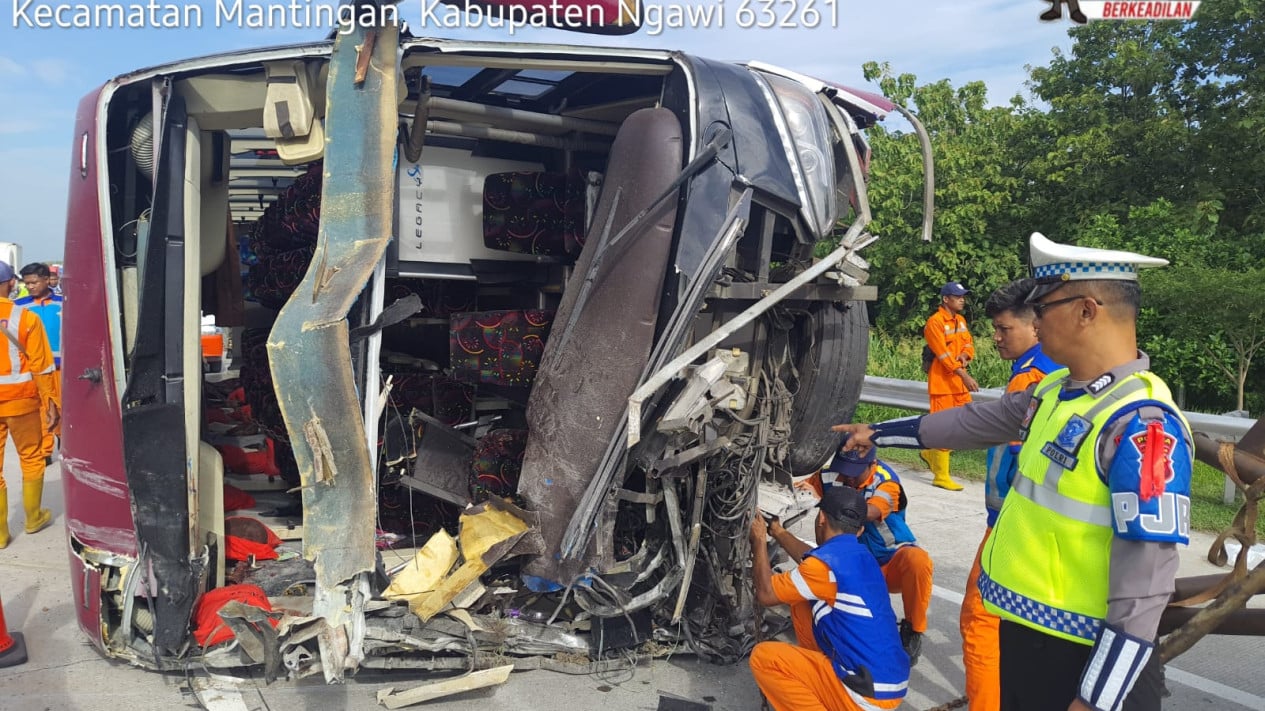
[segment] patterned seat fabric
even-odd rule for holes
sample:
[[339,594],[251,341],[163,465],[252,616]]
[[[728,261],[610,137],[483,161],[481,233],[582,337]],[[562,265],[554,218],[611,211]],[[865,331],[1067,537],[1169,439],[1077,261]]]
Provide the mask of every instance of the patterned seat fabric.
[[398,372],[383,371],[383,377],[390,375],[394,381],[390,396],[390,406],[406,413],[414,408],[448,425],[454,425],[470,420],[474,393],[472,385],[439,374],[402,371]]
[[246,298],[274,309],[281,308],[304,276],[315,250],[319,225],[322,178],[322,162],[317,162],[310,165],[262,215],[247,238],[242,240],[242,260],[248,271],[244,284]]
[[454,377],[463,381],[510,387],[529,387],[533,381],[541,359],[554,312],[550,310],[507,310],[453,314],[450,318],[450,363]]
[[257,263],[250,268],[246,284],[247,290],[254,300],[267,307],[278,310],[282,308],[304,277],[315,250],[314,246],[305,246],[278,253],[258,251],[256,255]]
[[485,180],[483,194],[484,243],[487,248],[512,252],[551,256],[578,255],[584,242],[585,226],[585,183],[579,174],[536,172],[491,173]]
[[[248,238],[242,241],[242,261],[247,270],[244,287],[244,297],[272,309],[281,309],[303,278],[314,254],[319,224],[323,165],[319,161],[310,165],[261,216]],[[266,347],[268,329],[247,329],[242,338],[241,378],[254,419],[274,441],[276,465],[287,482],[298,484],[299,473],[273,387]]]
[[476,306],[476,286],[474,282],[437,280],[392,280],[387,281],[387,304],[416,293],[423,305],[422,315],[428,317],[446,317],[454,313],[472,311]]
[[241,361],[240,380],[254,421],[273,440],[275,464],[284,479],[291,484],[297,484],[300,477],[273,385],[266,346],[269,329],[244,329],[241,339]]
[[475,502],[481,502],[493,496],[500,497],[513,496],[516,492],[527,439],[527,429],[502,429],[491,431],[481,438],[473,454],[470,484],[471,495]]

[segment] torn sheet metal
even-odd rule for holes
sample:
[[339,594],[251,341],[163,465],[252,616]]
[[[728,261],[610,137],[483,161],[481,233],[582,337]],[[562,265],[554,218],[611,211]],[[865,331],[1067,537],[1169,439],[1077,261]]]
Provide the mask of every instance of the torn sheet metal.
[[[372,466],[350,357],[347,314],[382,258],[392,233],[395,133],[397,106],[398,26],[356,27],[350,34],[337,34],[331,59],[325,114],[326,142],[317,251],[306,274],[275,320],[267,345],[274,386],[300,471],[305,515],[304,555],[314,563],[316,578],[314,613],[330,623],[319,639],[326,681],[341,680],[344,669],[356,667],[362,655],[357,641],[363,638],[363,605],[371,596],[363,581],[375,567],[374,525],[376,500]],[[358,62],[371,69],[360,84],[355,81]]]
[[818,498],[814,492],[797,486],[790,487],[769,481],[761,481],[758,486],[758,507],[765,515],[779,518],[783,526],[789,526],[814,510],[818,502]]
[[262,663],[264,667],[265,680],[268,684],[278,678],[282,663],[277,631],[272,626],[269,613],[263,609],[235,600],[231,600],[218,610],[219,617],[232,631],[243,652],[256,664]]
[[514,665],[506,665],[489,669],[477,671],[455,678],[422,685],[408,690],[397,692],[393,689],[379,691],[377,697],[379,702],[390,709],[397,709],[431,700],[469,691],[503,684],[508,680],[510,672],[514,670]]
[[401,479],[402,484],[460,507],[466,506],[470,499],[468,477],[469,464],[477,445],[477,440],[419,411],[414,411],[410,417],[410,431],[421,431],[421,441],[417,444],[416,459],[411,476],[406,476]]
[[413,615],[373,618],[368,634],[367,651],[370,659],[379,659],[381,655],[394,655],[405,648],[411,651],[460,653],[465,656],[467,668],[473,640],[481,655],[486,654],[533,656],[539,655],[576,654],[589,655],[590,645],[585,637],[560,625],[548,625],[523,618],[497,614],[473,615],[464,610],[447,610],[423,624]]
[[215,674],[192,676],[189,680],[190,688],[202,708],[208,711],[249,711],[253,707],[247,704],[240,689],[240,680]]

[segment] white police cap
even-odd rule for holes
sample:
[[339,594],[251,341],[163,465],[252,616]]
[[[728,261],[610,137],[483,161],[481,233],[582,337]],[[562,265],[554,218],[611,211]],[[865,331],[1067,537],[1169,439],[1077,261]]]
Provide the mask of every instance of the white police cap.
[[1030,238],[1030,258],[1033,269],[1033,275],[1038,285],[1029,299],[1034,299],[1053,290],[1056,286],[1065,282],[1079,280],[1137,280],[1137,269],[1167,266],[1167,260],[1125,251],[1091,248],[1056,243],[1035,231]]

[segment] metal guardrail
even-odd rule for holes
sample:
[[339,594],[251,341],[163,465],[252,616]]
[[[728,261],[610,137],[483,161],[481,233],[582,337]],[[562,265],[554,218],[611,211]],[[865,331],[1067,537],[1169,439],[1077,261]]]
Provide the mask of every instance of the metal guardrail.
[[[861,394],[861,402],[921,411],[930,410],[925,381],[912,381],[866,375]],[[1202,432],[1216,439],[1239,441],[1254,423],[1254,419],[1208,414],[1186,411],[1185,415],[1193,431]],[[986,402],[998,400],[1004,391],[998,388],[989,388],[973,394],[973,400]]]

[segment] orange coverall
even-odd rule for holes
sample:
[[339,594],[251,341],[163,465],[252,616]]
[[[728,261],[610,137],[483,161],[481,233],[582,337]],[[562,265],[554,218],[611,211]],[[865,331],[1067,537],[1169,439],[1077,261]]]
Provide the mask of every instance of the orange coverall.
[[927,321],[924,327],[924,338],[935,357],[928,375],[928,390],[930,397],[930,412],[936,412],[971,402],[970,393],[963,381],[954,371],[963,365],[958,358],[964,354],[969,360],[975,357],[973,340],[964,317],[941,306]]
[[[45,309],[55,309],[60,314],[61,305],[60,296],[55,294],[51,290],[42,298],[32,298],[31,302],[22,305],[27,308],[32,308],[36,311],[36,315],[41,317],[41,322],[45,324],[45,334],[48,334],[49,327],[43,315]],[[42,452],[47,462],[54,452],[56,440],[60,435],[60,422],[54,427],[46,431],[43,438]],[[53,348],[52,352],[55,368],[55,377],[50,380],[55,389],[53,402],[61,409],[61,401],[60,386],[61,376],[59,360],[60,352]],[[41,422],[47,422],[48,416],[48,401],[43,401],[41,405],[40,412]],[[56,326],[60,328],[59,314]],[[50,338],[50,348],[53,344],[54,339]]]
[[[974,358],[975,353],[972,339],[965,320],[961,315],[954,314],[942,305],[928,320],[924,328],[924,337],[934,357],[928,372],[928,387],[930,403],[930,412],[934,413],[971,402],[971,395],[963,380],[954,371]],[[960,491],[963,487],[952,479],[950,471],[950,451],[943,449],[922,450],[921,456],[933,473],[933,485],[952,491]]]
[[[999,644],[999,618],[987,611],[983,605],[978,583],[981,570],[980,555],[992,531],[989,527],[982,539],[969,574],[960,613],[959,627],[963,643],[963,657],[966,680],[966,691],[970,711],[999,711],[1001,706],[999,668],[1000,663]],[[1013,377],[1007,385],[1006,392],[1021,392],[1043,379],[1046,374],[1034,368]]]
[[[780,601],[790,606],[797,645],[774,641],[761,642],[753,648],[749,662],[754,678],[775,711],[871,711],[875,709],[896,709],[903,699],[873,699],[857,695],[844,686],[835,671],[829,658],[818,647],[812,629],[812,604],[798,590],[789,573],[774,575],[772,580],[774,592]],[[834,601],[837,591],[829,566],[819,559],[807,556],[797,567],[802,580],[817,599]]]
[[[40,413],[55,396],[55,366],[51,349],[40,318],[29,310],[15,305],[11,299],[0,298],[0,328],[5,328],[9,334],[0,341],[0,466],[8,438],[12,437],[17,448],[23,476],[23,495],[28,531],[46,525],[48,513],[39,507],[42,495],[45,466],[42,448],[44,428]],[[9,543],[7,523],[8,504],[6,483],[0,470],[0,545],[1,549]]]

